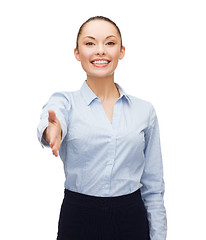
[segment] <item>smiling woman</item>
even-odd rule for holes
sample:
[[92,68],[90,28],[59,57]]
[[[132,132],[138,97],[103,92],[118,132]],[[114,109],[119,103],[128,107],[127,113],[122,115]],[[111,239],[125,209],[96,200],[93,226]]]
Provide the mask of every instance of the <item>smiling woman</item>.
[[123,59],[125,54],[125,48],[122,44],[121,32],[114,22],[107,18],[99,16],[89,19],[81,26],[77,38],[77,43],[74,53],[76,59],[80,61],[87,78],[78,91],[62,92],[54,93],[44,106],[38,128],[38,137],[42,145],[50,146],[55,157],[59,154],[64,164],[65,176],[65,194],[60,213],[57,240],[64,240],[72,239],[79,240],[96,240],[100,239],[111,240],[133,240],[137,239],[152,240],[166,240],[166,213],[163,199],[164,185],[158,121],[153,105],[149,102],[127,94],[121,86],[114,82],[114,73],[119,61]]
[[[77,42],[77,46],[74,51],[75,56],[78,61],[80,61],[84,70],[87,74],[87,81],[89,85],[95,78],[95,82],[101,81],[98,85],[102,84],[102,78],[107,79],[109,76],[110,82],[114,80],[114,72],[118,64],[119,60],[123,59],[125,52],[125,48],[122,44],[121,34],[116,25],[115,25],[109,21],[107,21],[100,19],[92,18],[92,20],[88,21],[80,28],[81,30],[78,34]],[[103,82],[109,82],[107,80]]]

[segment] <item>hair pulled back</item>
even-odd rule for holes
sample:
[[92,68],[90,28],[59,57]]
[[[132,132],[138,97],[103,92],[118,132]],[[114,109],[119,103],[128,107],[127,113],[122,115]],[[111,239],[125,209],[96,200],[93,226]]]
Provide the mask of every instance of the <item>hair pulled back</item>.
[[77,35],[76,44],[76,48],[78,51],[78,43],[79,37],[81,33],[83,28],[86,24],[87,23],[91,21],[97,20],[101,20],[106,21],[114,25],[116,28],[120,36],[121,42],[121,49],[122,47],[122,38],[120,30],[116,24],[110,19],[106,17],[102,16],[94,16],[96,17],[92,17],[85,21],[80,27]]

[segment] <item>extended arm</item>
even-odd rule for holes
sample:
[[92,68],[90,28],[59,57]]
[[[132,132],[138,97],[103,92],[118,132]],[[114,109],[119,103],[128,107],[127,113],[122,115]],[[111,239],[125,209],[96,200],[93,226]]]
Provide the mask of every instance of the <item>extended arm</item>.
[[42,111],[40,123],[39,123],[37,131],[38,138],[42,145],[43,146],[51,147],[52,151],[55,156],[58,156],[58,153],[61,143],[66,135],[67,133],[68,116],[71,106],[69,101],[66,95],[65,94],[60,92],[61,93],[55,93],[51,96],[49,100],[44,106]]

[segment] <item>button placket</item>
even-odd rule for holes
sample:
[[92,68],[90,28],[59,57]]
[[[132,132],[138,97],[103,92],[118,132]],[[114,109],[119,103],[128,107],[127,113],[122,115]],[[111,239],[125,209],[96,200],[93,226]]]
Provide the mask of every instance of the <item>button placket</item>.
[[[111,133],[110,138],[108,141],[108,149],[106,163],[105,170],[104,185],[102,188],[104,189],[105,195],[108,195],[110,190],[111,178],[111,176],[114,164],[115,157],[116,151],[116,137],[115,130],[117,127],[118,120],[119,114],[118,112],[119,108],[119,103],[118,101],[114,104],[114,108],[112,124],[108,121],[110,124]],[[109,120],[108,117],[107,119]],[[105,115],[106,117],[106,114]]]

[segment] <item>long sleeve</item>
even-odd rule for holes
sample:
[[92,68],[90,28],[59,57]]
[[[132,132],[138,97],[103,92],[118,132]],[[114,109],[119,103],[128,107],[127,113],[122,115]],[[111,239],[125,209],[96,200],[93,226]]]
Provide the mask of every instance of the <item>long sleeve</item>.
[[149,126],[145,133],[145,148],[144,152],[145,158],[145,166],[141,180],[141,184],[143,185],[141,189],[142,198],[147,212],[150,230],[150,240],[166,240],[167,226],[166,211],[164,205],[163,197],[164,193],[164,189],[163,170],[161,149],[160,144],[159,129],[158,120],[156,115],[155,110],[152,105],[150,113],[150,121]]
[[69,115],[69,110],[71,109],[71,105],[69,101],[67,96],[62,92],[57,92],[52,95],[49,100],[43,107],[42,112],[40,117],[40,121],[37,130],[37,135],[38,139],[42,145],[42,147],[45,146],[49,146],[48,144],[43,137],[44,130],[45,130],[48,125],[48,110],[53,110],[56,114],[56,115],[60,122],[62,131],[62,142],[67,133],[67,127]]

